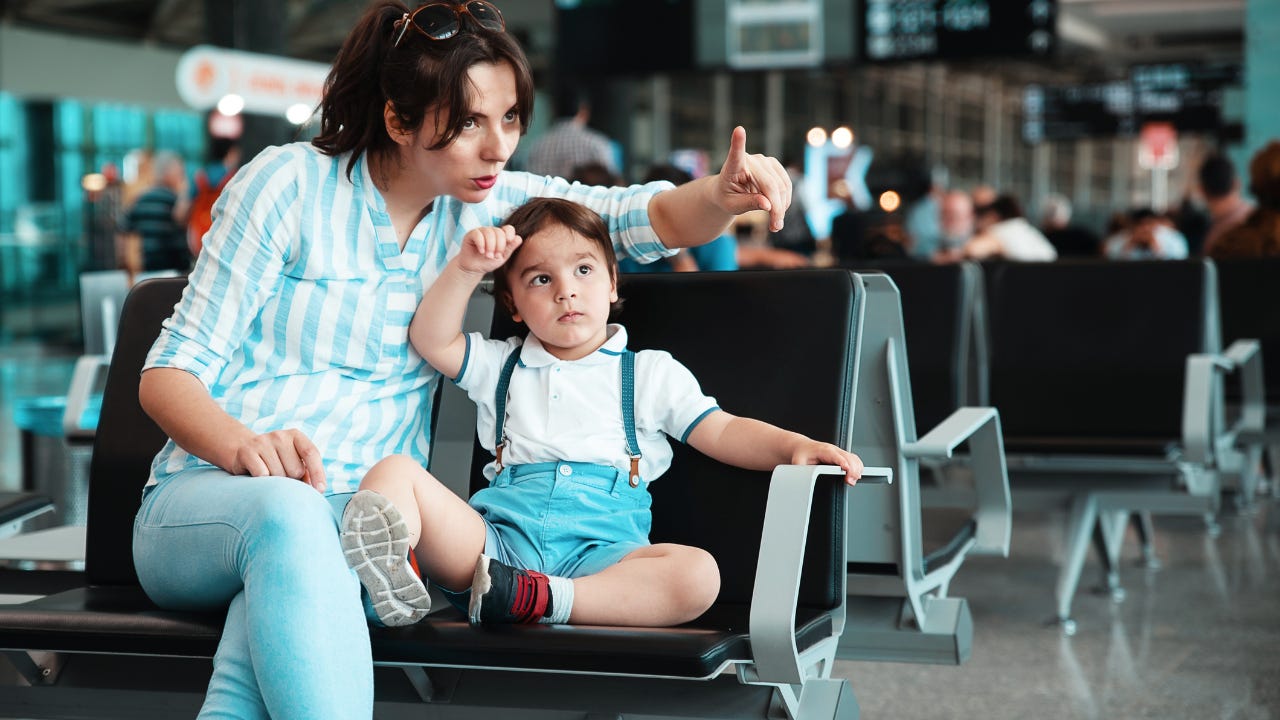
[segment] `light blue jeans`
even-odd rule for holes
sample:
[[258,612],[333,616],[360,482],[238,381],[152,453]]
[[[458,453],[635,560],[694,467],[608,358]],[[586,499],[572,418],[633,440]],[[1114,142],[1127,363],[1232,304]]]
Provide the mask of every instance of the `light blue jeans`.
[[339,518],[351,494],[325,497],[296,479],[235,477],[219,469],[196,469],[177,474],[146,493],[134,526],[133,556],[142,587],[159,607],[178,610],[228,610],[200,718],[234,718],[238,720],[356,720],[373,717],[373,671],[368,628],[358,578],[345,562],[339,539]]

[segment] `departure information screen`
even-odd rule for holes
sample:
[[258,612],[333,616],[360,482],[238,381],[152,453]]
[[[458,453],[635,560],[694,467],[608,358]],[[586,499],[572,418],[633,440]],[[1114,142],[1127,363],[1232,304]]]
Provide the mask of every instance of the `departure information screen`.
[[1178,62],[1132,66],[1127,79],[1062,86],[1029,85],[1023,92],[1023,138],[1028,142],[1134,136],[1145,123],[1168,122],[1181,132],[1214,132],[1222,130],[1226,124],[1222,114],[1225,90],[1242,84],[1242,70],[1239,63]]
[[942,60],[1021,56],[1050,56],[1056,46],[1057,0],[862,0],[860,47],[862,59],[869,62],[885,62],[938,59]]

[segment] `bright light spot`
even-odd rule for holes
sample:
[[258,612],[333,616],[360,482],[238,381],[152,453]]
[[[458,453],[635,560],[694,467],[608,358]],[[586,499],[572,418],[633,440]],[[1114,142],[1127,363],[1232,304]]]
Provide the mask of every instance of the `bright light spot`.
[[901,199],[898,193],[890,190],[881,194],[879,198],[879,204],[882,210],[886,212],[893,212],[899,208],[901,204]]
[[235,93],[224,95],[217,103],[217,110],[224,115],[231,116],[239,114],[244,109],[245,103],[243,98]]
[[845,149],[851,146],[854,140],[854,135],[851,129],[845,126],[837,127],[832,133],[831,138],[832,142],[835,147],[841,149]]
[[826,143],[827,137],[826,131],[820,127],[814,127],[807,132],[806,140],[809,145],[813,147],[821,147]]
[[81,184],[83,189],[88,192],[99,192],[105,189],[107,185],[107,181],[104,175],[100,173],[91,173],[83,176]]
[[301,125],[307,122],[312,116],[312,108],[306,104],[298,103],[290,106],[287,110],[285,114],[288,121],[295,125]]

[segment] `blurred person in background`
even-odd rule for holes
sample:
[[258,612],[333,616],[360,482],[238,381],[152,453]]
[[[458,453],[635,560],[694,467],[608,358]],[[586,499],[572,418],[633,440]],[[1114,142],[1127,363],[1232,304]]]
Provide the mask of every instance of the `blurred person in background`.
[[1206,256],[1212,256],[1216,244],[1226,232],[1239,225],[1254,211],[1254,205],[1243,198],[1234,165],[1227,157],[1219,154],[1212,154],[1202,163],[1198,172],[1199,186],[1209,213],[1210,223],[1204,238],[1202,250]]
[[1102,238],[1087,228],[1070,223],[1073,209],[1069,200],[1063,194],[1051,193],[1043,197],[1041,211],[1041,230],[1057,252],[1059,257],[1098,257],[1101,252]]
[[1104,245],[1104,255],[1110,259],[1131,260],[1154,259],[1184,259],[1188,257],[1187,243],[1183,235],[1177,231],[1171,219],[1161,215],[1148,208],[1139,208],[1130,213],[1128,227],[1109,236]]
[[533,142],[528,155],[527,170],[534,174],[569,178],[577,167],[593,163],[601,164],[611,173],[618,174],[611,143],[608,137],[588,126],[591,115],[591,104],[586,94],[578,87],[567,87],[557,94],[555,108],[555,121],[542,136]]
[[1250,180],[1250,190],[1257,202],[1257,206],[1240,225],[1226,231],[1208,252],[1209,256],[1218,259],[1280,256],[1280,141],[1273,141],[1253,156],[1249,166]]
[[140,195],[126,212],[122,226],[124,230],[137,234],[141,241],[141,252],[127,257],[126,269],[132,276],[144,271],[175,270],[184,273],[189,270],[192,259],[188,246],[186,232],[188,211],[190,206],[186,168],[182,158],[171,152],[163,151],[155,154],[152,162],[154,178],[152,186]]
[[973,237],[975,230],[975,217],[973,201],[968,193],[957,190],[952,190],[943,194],[939,206],[939,218],[940,236],[939,247],[932,260],[939,263],[960,261],[963,257],[962,247]]
[[[975,208],[977,234],[964,245],[963,254],[967,259],[982,260],[999,258],[1014,261],[1054,261],[1057,257],[1057,252],[1045,236],[1025,219],[1021,204],[1013,194],[1001,194],[989,203]],[[976,190],[973,196],[978,197]]]
[[[769,233],[768,244],[773,247],[798,253],[811,259],[817,248],[816,240],[808,223],[806,207],[802,199],[802,193],[797,191],[793,195],[792,202],[785,215],[783,230]],[[804,188],[804,179],[801,164],[794,158],[788,158],[783,164],[791,178],[793,188]]]

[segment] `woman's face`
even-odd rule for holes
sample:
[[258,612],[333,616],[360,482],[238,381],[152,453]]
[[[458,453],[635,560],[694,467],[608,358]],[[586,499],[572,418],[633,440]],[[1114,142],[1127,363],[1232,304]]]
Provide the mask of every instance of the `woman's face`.
[[521,125],[518,113],[515,74],[510,65],[485,63],[472,66],[468,72],[472,93],[470,107],[461,132],[451,144],[438,150],[430,150],[449,122],[449,118],[439,117],[429,109],[421,129],[407,137],[401,148],[401,156],[407,170],[402,178],[415,184],[433,198],[444,195],[469,203],[483,201],[515,149],[521,134]]

